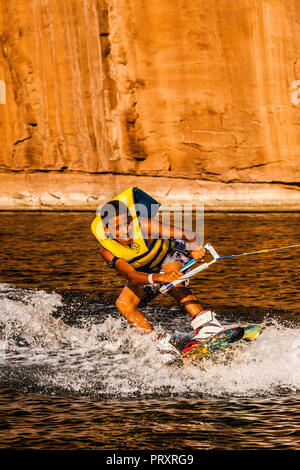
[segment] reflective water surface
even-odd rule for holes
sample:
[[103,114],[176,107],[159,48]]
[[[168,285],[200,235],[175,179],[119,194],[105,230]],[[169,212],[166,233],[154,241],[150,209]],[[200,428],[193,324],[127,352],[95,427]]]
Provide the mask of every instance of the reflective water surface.
[[[81,449],[299,449],[300,331],[299,250],[287,250],[218,263],[189,284],[206,308],[214,309],[223,325],[263,322],[268,327],[258,340],[204,361],[198,366],[191,365],[180,369],[168,368],[163,364],[175,354],[167,344],[157,347],[150,337],[142,336],[131,328],[119,314],[114,304],[125,281],[100,260],[97,242],[89,230],[93,213],[0,213],[0,417],[0,448]],[[300,214],[207,214],[205,221],[205,238],[223,255],[300,243],[299,228]],[[157,329],[169,332],[191,332],[189,320],[168,295],[159,297],[146,307],[145,311]]]
[[232,449],[299,449],[299,399],[295,396],[276,398],[263,398],[249,399],[225,398],[213,399],[208,397],[188,399],[183,398],[138,399],[127,401],[114,400],[102,401],[79,397],[75,399],[61,396],[56,397],[37,394],[24,395],[13,392],[3,392],[0,398],[0,406],[6,406],[5,418],[2,422],[0,432],[2,446],[18,448],[47,449],[117,449],[121,450],[160,449]]

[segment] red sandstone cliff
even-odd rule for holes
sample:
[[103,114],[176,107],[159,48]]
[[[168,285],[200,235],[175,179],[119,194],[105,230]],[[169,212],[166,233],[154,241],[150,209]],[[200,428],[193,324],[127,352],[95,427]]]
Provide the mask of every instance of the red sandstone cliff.
[[[179,181],[183,188],[185,179],[192,179],[191,184],[186,181],[185,193],[201,180],[215,183],[300,183],[300,101],[294,100],[300,78],[300,2],[296,0],[155,0],[0,0],[0,79],[6,84],[6,103],[0,105],[0,173],[2,207],[15,205],[7,202],[10,196],[16,201],[27,200],[28,206],[42,194],[48,194],[48,204],[55,206],[68,185],[75,181],[72,193],[96,200],[103,189],[107,192],[119,188],[118,175],[105,180],[104,174],[124,175],[121,184],[131,184],[135,175],[141,186],[145,182],[163,195]],[[289,187],[291,198],[300,198],[295,185]]]

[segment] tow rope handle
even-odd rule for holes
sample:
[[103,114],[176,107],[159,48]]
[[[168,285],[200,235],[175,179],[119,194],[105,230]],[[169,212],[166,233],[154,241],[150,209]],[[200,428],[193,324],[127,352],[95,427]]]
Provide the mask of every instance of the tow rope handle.
[[[209,266],[218,261],[237,258],[238,257],[261,254],[262,253],[267,253],[285,249],[300,248],[300,243],[298,244],[291,245],[274,248],[264,249],[256,251],[245,253],[241,253],[225,256],[220,257],[214,248],[208,243],[204,247],[207,252],[208,250],[214,259],[208,263],[205,263],[198,267],[183,275],[179,278],[171,283],[167,283],[162,286],[160,290],[161,293],[164,293],[183,281],[190,278],[196,274],[208,268]],[[197,260],[193,259],[180,269],[183,273],[193,265]]]
[[[207,243],[204,247],[206,251],[210,253],[213,258],[213,260],[208,263],[204,263],[200,266],[194,269],[188,273],[184,274],[179,278],[171,283],[165,283],[160,289],[160,293],[165,293],[171,289],[185,280],[206,269],[209,268],[210,265],[214,263],[220,258],[218,254],[211,244]],[[184,272],[192,266],[192,265],[196,263],[196,259],[192,259],[185,265],[179,270],[184,273],[186,273]]]

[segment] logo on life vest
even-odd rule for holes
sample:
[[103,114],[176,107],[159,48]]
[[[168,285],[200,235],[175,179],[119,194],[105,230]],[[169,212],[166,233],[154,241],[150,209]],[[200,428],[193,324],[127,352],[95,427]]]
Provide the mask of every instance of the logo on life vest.
[[138,245],[136,242],[132,242],[131,247],[131,248],[136,254],[139,253],[140,249],[139,243]]

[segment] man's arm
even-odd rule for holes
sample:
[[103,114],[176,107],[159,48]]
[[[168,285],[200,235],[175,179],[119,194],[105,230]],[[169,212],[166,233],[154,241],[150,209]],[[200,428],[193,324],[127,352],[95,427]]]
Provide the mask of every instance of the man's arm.
[[190,231],[183,231],[182,229],[178,228],[171,224],[163,224],[159,221],[154,219],[141,217],[139,219],[142,230],[147,234],[149,238],[176,238],[192,243],[196,242],[198,247],[199,245],[198,241],[199,237],[198,234]]
[[[143,284],[149,284],[148,278],[149,274],[148,273],[138,272],[128,263],[124,260],[118,258],[114,266],[118,273],[124,277],[128,280],[134,285]],[[182,274],[178,269],[168,273],[152,273],[152,281],[155,282],[162,282],[160,283],[172,282],[180,277]],[[101,246],[100,249],[100,253],[103,259],[109,263],[111,263],[114,257],[114,255],[110,252]]]
[[139,219],[142,230],[147,234],[149,238],[177,238],[185,241],[190,243],[190,250],[191,256],[197,260],[195,261],[200,261],[204,257],[206,253],[205,248],[201,245],[199,236],[197,233],[189,231],[185,231],[170,224],[170,225],[163,224],[157,220],[148,218],[141,218]]

